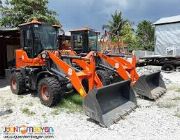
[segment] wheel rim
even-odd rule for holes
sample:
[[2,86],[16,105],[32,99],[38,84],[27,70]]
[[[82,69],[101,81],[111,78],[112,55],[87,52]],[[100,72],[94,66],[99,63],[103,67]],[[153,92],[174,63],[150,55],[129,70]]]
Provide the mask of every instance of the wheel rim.
[[17,83],[15,79],[12,79],[11,84],[11,86],[13,90],[17,90]]
[[49,100],[50,96],[50,94],[49,94],[47,85],[42,85],[41,88],[40,93],[41,91],[41,95],[44,101],[45,99],[46,101]]

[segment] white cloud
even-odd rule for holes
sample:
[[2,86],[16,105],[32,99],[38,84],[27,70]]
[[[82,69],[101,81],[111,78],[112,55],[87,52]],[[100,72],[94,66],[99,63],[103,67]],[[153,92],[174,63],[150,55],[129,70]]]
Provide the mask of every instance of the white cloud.
[[123,12],[123,17],[133,22],[137,23],[142,20],[146,19],[151,21],[153,22],[159,18],[162,17],[166,16],[170,16],[180,14],[179,0],[58,0],[60,1],[54,0],[48,0],[51,4],[51,8],[57,11],[59,14],[60,19],[64,25],[64,27],[72,29],[73,28],[80,27],[85,25],[89,25],[92,27],[99,29],[111,18],[110,16],[115,10],[119,10]]
[[128,0],[103,0],[108,4],[114,4],[114,6],[119,6],[121,8],[126,9],[127,8],[129,3],[128,4]]
[[93,4],[96,0],[76,0],[76,3],[83,4],[81,5],[88,6],[92,6]]

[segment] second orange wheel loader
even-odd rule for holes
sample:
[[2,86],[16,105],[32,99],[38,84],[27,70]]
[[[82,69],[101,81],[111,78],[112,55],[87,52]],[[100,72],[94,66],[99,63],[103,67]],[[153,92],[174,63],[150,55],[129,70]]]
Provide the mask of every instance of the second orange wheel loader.
[[113,71],[119,75],[122,79],[126,80],[131,79],[131,84],[133,88],[139,96],[145,97],[149,99],[155,100],[157,99],[166,92],[166,87],[159,71],[153,73],[147,74],[145,74],[141,76],[139,76],[136,70],[136,58],[133,54],[132,58],[132,62],[131,63],[123,58],[122,57],[108,56],[102,53],[97,52],[97,54],[95,51],[95,56],[99,58],[96,58],[101,60],[97,61],[100,63],[96,65],[100,65],[102,67],[107,68],[107,64],[110,68],[113,68]]
[[[153,73],[149,74],[145,74],[141,76],[140,77],[136,71],[136,58],[133,54],[132,58],[132,62],[131,63],[126,60],[118,55],[106,54],[104,54],[98,51],[98,33],[88,28],[86,29],[82,29],[71,31],[71,42],[72,48],[71,55],[76,55],[85,56],[89,58],[93,56],[96,62],[96,71],[101,70],[105,71],[109,76],[111,80],[111,83],[113,83],[124,80],[131,80],[131,85],[138,95],[154,100],[158,98],[166,92],[166,87],[160,73],[160,71]],[[90,51],[94,51],[93,53]]]

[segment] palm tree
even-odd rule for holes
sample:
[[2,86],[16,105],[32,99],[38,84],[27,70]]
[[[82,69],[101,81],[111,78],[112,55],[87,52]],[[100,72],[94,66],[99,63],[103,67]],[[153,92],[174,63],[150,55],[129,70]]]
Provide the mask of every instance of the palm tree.
[[[104,25],[103,24],[103,28],[102,26],[103,30],[105,30],[105,35],[103,36],[107,36],[107,32],[108,33],[108,35],[109,39],[113,42],[111,43],[116,42],[118,45],[121,42],[122,30],[125,24],[126,25],[128,22],[128,20],[124,20],[122,16],[122,12],[121,11],[117,11],[117,9],[111,16],[112,19],[109,22],[108,20],[108,24]],[[116,52],[115,48],[118,47],[118,53],[120,53],[121,46],[117,45],[116,46],[116,47],[111,48],[112,52]],[[107,28],[107,31],[106,30]]]
[[111,15],[112,19],[113,20],[108,21],[108,24],[104,25],[103,26],[102,28],[104,29],[102,30],[107,29],[109,33],[110,31],[111,33],[116,35],[119,36],[121,35],[121,32],[123,27],[128,21],[123,19],[122,14],[122,12],[120,11],[115,10],[117,11],[113,12],[115,13]]
[[154,27],[153,27],[151,22],[146,20],[144,20],[138,24],[136,34],[138,38],[138,41],[141,46],[143,49],[152,51],[154,48]]

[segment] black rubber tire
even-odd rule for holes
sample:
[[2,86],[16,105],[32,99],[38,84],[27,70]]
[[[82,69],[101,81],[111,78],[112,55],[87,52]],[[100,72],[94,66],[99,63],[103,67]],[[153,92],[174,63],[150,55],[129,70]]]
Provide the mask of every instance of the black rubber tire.
[[83,79],[82,82],[82,84],[86,92],[88,93],[89,89],[89,84],[88,79]]
[[97,70],[96,72],[103,85],[104,86],[109,85],[111,83],[110,78],[108,72],[107,72],[103,70]]
[[[23,76],[21,73],[22,72],[13,72],[10,76],[10,86],[12,93],[19,95],[23,94],[26,90],[24,77]],[[13,81],[14,80],[16,84],[16,89],[13,88],[13,83],[12,85]]]
[[174,71],[175,70],[175,66],[174,66],[171,64],[164,64],[161,69],[167,71]]
[[[44,104],[46,106],[50,107],[54,106],[58,103],[60,102],[62,93],[61,86],[60,82],[55,78],[53,77],[48,77],[41,79],[38,84],[38,94],[42,104]],[[47,86],[47,90],[49,93],[49,97],[46,101],[43,97],[41,93],[41,90],[42,86]]]

